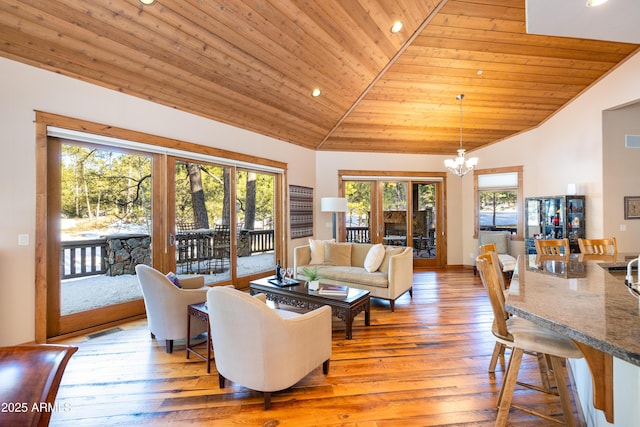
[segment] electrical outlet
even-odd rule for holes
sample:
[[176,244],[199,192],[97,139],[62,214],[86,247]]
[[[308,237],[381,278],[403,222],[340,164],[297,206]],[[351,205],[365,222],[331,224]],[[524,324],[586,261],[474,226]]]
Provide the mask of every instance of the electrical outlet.
[[626,224],[621,224],[619,230],[620,228],[621,233],[622,232],[626,231]]

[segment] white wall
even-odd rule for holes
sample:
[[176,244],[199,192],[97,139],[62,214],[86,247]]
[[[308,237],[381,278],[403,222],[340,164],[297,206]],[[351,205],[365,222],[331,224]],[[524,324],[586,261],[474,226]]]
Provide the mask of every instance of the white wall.
[[624,196],[640,197],[640,166],[640,148],[625,148],[625,134],[640,135],[640,102],[625,107],[603,112],[603,143],[604,149],[603,158],[604,177],[603,181],[604,221],[604,236],[616,236],[619,252],[640,252],[640,219],[624,219]]

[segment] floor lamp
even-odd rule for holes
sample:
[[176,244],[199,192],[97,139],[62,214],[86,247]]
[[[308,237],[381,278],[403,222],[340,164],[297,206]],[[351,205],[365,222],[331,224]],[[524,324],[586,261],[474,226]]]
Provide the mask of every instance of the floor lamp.
[[336,219],[336,213],[341,212],[348,212],[348,202],[346,198],[334,197],[325,197],[321,199],[321,212],[332,212],[333,215],[332,220],[332,225],[333,237],[337,242]]

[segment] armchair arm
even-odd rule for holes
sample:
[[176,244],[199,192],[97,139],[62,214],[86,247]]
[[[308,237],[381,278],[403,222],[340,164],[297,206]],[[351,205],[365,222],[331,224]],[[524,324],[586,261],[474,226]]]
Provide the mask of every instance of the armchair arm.
[[408,247],[400,254],[392,256],[389,260],[389,264],[388,279],[390,296],[394,299],[408,290],[412,287],[413,279],[413,257],[412,248]]
[[202,302],[206,301],[206,294],[209,288],[203,287],[202,288],[192,289],[180,289],[176,288],[177,298],[187,304],[193,304]]
[[262,293],[258,293],[260,294],[255,294],[254,297],[255,298],[265,303],[266,303],[267,299],[266,294]]
[[[298,381],[302,377],[326,361],[330,359],[332,348],[332,330],[331,309],[328,305],[298,316],[284,319],[284,328],[276,333],[268,333],[268,339],[270,340],[269,349],[264,355],[260,362],[264,363],[265,369],[271,391],[283,389]],[[281,365],[284,359],[287,363],[286,368]]]
[[198,276],[184,277],[184,276],[179,278],[181,284],[183,289],[195,289],[202,288],[204,285],[204,276]]

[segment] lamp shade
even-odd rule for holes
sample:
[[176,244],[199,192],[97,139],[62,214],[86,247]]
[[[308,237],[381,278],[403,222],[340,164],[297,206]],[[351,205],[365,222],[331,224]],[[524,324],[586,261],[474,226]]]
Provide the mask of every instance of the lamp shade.
[[346,198],[334,197],[325,197],[321,199],[321,212],[348,212],[348,202]]

